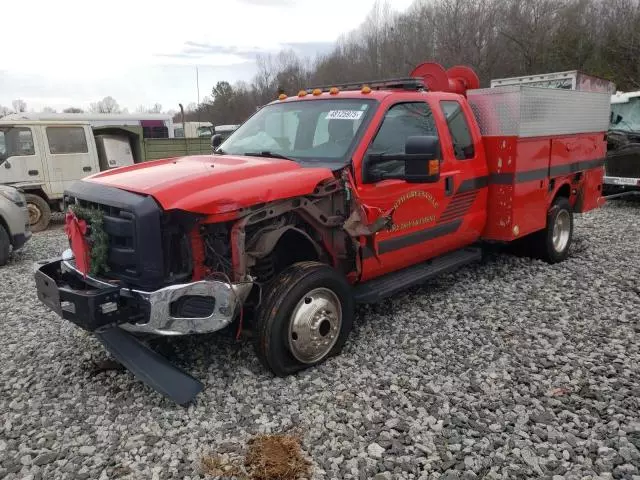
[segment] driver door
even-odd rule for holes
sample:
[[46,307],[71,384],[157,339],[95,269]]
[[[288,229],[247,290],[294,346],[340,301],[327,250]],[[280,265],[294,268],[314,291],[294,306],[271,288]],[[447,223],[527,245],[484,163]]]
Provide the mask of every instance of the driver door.
[[[362,264],[362,277],[363,281],[415,264],[457,248],[456,235],[458,224],[448,222],[438,222],[450,198],[446,190],[457,171],[451,161],[445,161],[441,153],[440,164],[440,179],[433,183],[412,183],[399,179],[374,180],[386,173],[401,177],[404,172],[404,161],[394,160],[366,167],[367,162],[359,162],[370,171],[365,172],[356,192],[357,199],[366,212],[368,225],[374,223],[380,216],[389,215],[392,221],[390,227],[376,233],[363,249]],[[437,136],[442,145],[442,140],[432,108],[425,100],[415,101],[415,95],[411,101],[402,101],[381,107],[385,112],[362,159],[371,154],[404,154],[406,141],[409,136]],[[446,152],[450,149],[443,149],[441,144],[440,152]],[[445,122],[444,118],[440,118],[440,122]]]
[[33,127],[27,126],[13,126],[0,130],[0,142],[4,145],[0,152],[0,160],[4,159],[0,168],[0,183],[10,184],[13,183],[33,183],[38,184],[46,182],[45,169],[43,163],[43,154],[41,151],[41,145],[37,140],[37,133]]

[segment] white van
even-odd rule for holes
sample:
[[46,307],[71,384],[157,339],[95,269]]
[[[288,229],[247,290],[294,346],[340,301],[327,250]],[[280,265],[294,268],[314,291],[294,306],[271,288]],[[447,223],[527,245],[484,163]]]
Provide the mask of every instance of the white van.
[[103,159],[105,169],[101,167],[95,139],[91,126],[88,122],[0,121],[0,184],[11,185],[25,192],[31,228],[35,232],[44,230],[49,223],[52,209],[60,211],[64,190],[74,182],[87,176],[112,167],[134,163],[132,155],[126,156],[126,147],[106,137],[100,141],[102,150],[114,152],[111,160]]

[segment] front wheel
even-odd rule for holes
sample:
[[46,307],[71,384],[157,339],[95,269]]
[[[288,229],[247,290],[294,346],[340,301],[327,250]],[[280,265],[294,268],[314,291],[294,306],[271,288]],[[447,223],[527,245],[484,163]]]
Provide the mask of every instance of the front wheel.
[[550,263],[559,263],[567,258],[572,241],[573,235],[573,210],[567,198],[562,197],[558,197],[553,203],[547,214],[547,225],[545,229],[540,232],[536,240],[536,244],[540,258]]
[[11,244],[8,232],[1,223],[0,226],[0,266],[4,266],[8,262],[9,258]]
[[257,318],[255,341],[256,353],[264,365],[279,376],[285,376],[321,363],[340,352],[352,327],[354,311],[354,302],[350,287],[343,275],[326,265],[316,262],[300,262],[288,267],[270,282],[266,289],[264,300]]

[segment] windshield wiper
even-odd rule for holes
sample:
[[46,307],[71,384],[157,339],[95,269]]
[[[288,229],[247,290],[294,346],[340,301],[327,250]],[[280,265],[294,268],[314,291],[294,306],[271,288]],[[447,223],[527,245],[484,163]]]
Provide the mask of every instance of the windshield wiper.
[[263,151],[259,152],[248,152],[243,154],[246,156],[269,157],[272,158],[288,160],[292,161],[296,161],[295,159],[281,154],[269,151]]

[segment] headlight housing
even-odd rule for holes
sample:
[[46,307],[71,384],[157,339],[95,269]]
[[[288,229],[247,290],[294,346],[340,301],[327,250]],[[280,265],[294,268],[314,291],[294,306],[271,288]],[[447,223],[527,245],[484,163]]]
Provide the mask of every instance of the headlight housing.
[[19,206],[25,206],[25,198],[23,194],[15,188],[3,185],[0,185],[0,194],[6,198],[10,201]]

